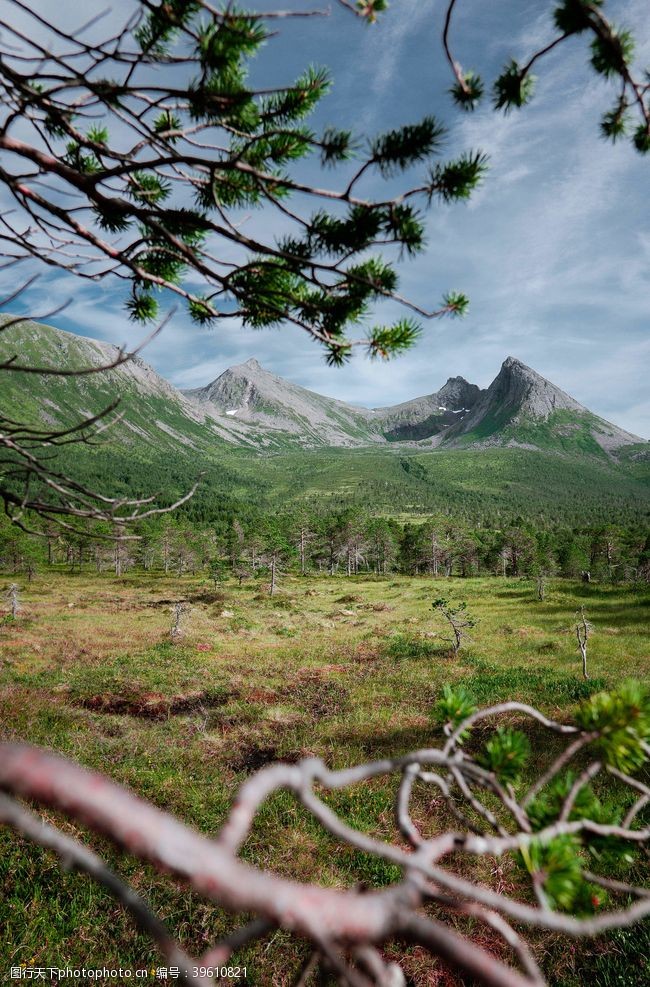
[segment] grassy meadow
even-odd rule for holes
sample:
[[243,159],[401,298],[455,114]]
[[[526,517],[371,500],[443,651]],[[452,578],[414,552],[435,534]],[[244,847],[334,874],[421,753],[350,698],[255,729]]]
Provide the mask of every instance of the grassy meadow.
[[[131,573],[120,579],[108,574],[49,572],[24,583],[19,619],[0,623],[0,737],[48,746],[114,778],[205,832],[214,833],[222,823],[238,787],[251,772],[276,759],[292,761],[312,754],[337,767],[440,743],[442,733],[432,714],[443,684],[462,682],[481,705],[512,699],[532,702],[552,717],[567,718],[580,700],[627,677],[648,679],[648,589],[550,580],[545,601],[537,601],[534,581],[496,578],[283,577],[277,594],[270,598],[263,582],[230,580],[215,587],[206,577]],[[10,965],[156,965],[156,950],[108,895],[84,876],[62,872],[54,856],[0,830],[0,978]],[[336,843],[284,792],[267,802],[243,851],[245,858],[296,878],[337,886],[383,886],[399,878],[398,868]],[[532,936],[549,982],[560,987],[602,987],[649,982],[640,964],[650,953],[650,937],[646,926],[582,945],[556,936]],[[64,829],[90,840],[129,878],[194,955],[199,954],[234,923],[225,913],[139,863],[120,857],[103,841],[65,822]],[[395,781],[381,779],[326,798],[353,826],[383,838],[393,837],[392,804]],[[279,931],[236,957],[246,967],[248,985],[290,985],[308,948]],[[471,640],[456,658],[450,653],[442,620],[431,609],[431,600],[442,595],[466,603],[478,622]],[[463,982],[418,949],[393,947],[412,987],[452,987]],[[462,871],[516,894],[520,877],[514,860],[461,862]],[[418,790],[415,815],[429,833],[453,825],[436,790]],[[572,624],[577,606],[584,605],[595,630],[589,646],[590,681],[584,682]],[[512,721],[528,732],[534,750],[530,771],[553,756],[554,743],[544,731],[514,717]],[[188,602],[180,640],[170,641],[173,603]],[[501,956],[509,955],[482,927],[475,934]]]

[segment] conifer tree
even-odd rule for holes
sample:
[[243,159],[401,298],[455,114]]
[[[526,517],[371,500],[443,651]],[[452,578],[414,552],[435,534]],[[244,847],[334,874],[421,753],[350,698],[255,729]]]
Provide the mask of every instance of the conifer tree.
[[[135,322],[154,323],[173,300],[182,299],[196,324],[214,326],[236,317],[243,326],[258,329],[293,324],[308,333],[323,349],[329,363],[343,364],[359,345],[372,357],[387,358],[403,351],[419,337],[421,318],[464,314],[467,297],[451,291],[426,311],[400,296],[397,256],[414,256],[424,247],[424,213],[432,203],[467,199],[485,174],[486,159],[473,149],[447,161],[441,157],[446,128],[433,114],[368,138],[344,127],[317,131],[308,120],[332,82],[327,69],[308,66],[298,78],[273,87],[251,81],[249,63],[264,44],[273,44],[277,14],[242,12],[230,5],[218,9],[202,0],[137,0],[136,13],[115,33],[94,22],[76,31],[62,30],[53,11],[45,15],[9,0],[0,15],[0,187],[13,206],[2,215],[4,266],[36,261],[82,278],[129,284],[127,311]],[[61,522],[67,515],[124,523],[145,513],[141,504],[111,501],[43,463],[42,446],[87,440],[115,406],[61,434],[13,421],[5,411],[0,424],[0,488],[7,512],[21,524],[25,508]],[[102,368],[36,367],[17,353],[0,365],[4,373],[82,374]],[[390,324],[372,320],[374,306],[386,298],[403,302],[408,314]],[[240,221],[244,211],[265,209],[271,231],[265,236]],[[369,195],[370,179],[394,180],[416,171],[382,198]],[[322,183],[305,183],[300,166],[308,159],[320,162]],[[370,21],[386,4],[365,4]],[[131,358],[121,351],[112,367]],[[0,331],[8,333],[15,320],[7,320]],[[15,301],[20,287],[2,301]]]

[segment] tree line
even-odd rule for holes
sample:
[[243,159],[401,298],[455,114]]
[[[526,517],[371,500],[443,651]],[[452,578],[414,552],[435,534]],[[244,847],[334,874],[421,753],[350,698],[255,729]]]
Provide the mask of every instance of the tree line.
[[84,531],[69,532],[41,519],[39,535],[30,535],[5,520],[0,522],[0,568],[12,574],[25,573],[29,578],[38,571],[54,566],[77,570],[113,571],[118,577],[133,568],[179,575],[204,573],[216,583],[233,574],[240,582],[270,573],[273,589],[282,573],[358,576],[364,574],[383,576],[393,573],[438,577],[491,575],[504,577],[581,576],[610,581],[650,581],[650,534],[644,524],[630,525],[607,523],[582,527],[542,527],[519,516],[499,527],[473,524],[441,514],[416,521],[404,521],[351,508],[334,512],[319,512],[301,509],[295,512],[223,517],[208,525],[194,524],[186,518],[167,515],[146,519],[128,531],[102,522],[89,522]]

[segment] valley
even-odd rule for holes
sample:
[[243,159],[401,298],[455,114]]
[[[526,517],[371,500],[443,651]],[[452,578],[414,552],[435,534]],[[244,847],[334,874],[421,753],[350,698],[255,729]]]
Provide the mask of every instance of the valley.
[[[209,386],[182,394],[138,357],[101,374],[62,378],[12,373],[3,375],[0,411],[43,428],[68,427],[119,402],[107,420],[120,416],[95,445],[62,447],[57,457],[61,467],[112,496],[157,496],[162,506],[182,496],[200,472],[205,474],[195,497],[184,510],[191,517],[204,520],[229,512],[317,504],[328,511],[350,506],[406,517],[439,512],[496,523],[532,510],[541,523],[616,521],[641,521],[650,511],[650,444],[604,421],[515,359],[507,358],[491,387],[484,391],[456,376],[432,394],[390,408],[364,409],[315,394],[268,373],[254,359],[227,370]],[[117,349],[28,321],[0,334],[0,357],[43,367],[60,365],[72,370],[114,362]]]
[[[4,374],[0,413],[46,430],[64,430],[113,406],[118,418],[94,440],[56,448],[56,469],[110,498],[151,497],[162,508],[181,498],[202,473],[195,495],[175,511],[142,518],[127,529],[96,519],[61,528],[45,517],[28,517],[28,532],[0,517],[0,739],[48,747],[104,774],[211,837],[219,832],[241,787],[275,761],[294,766],[316,756],[331,770],[444,745],[443,705],[529,703],[564,725],[630,685],[646,703],[650,487],[648,444],[599,418],[518,361],[507,358],[492,385],[484,391],[457,377],[427,396],[374,412],[331,400],[277,378],[253,360],[227,370],[204,390],[180,393],[137,357],[114,369],[81,376]],[[157,951],[103,889],[75,872],[62,875],[53,856],[0,828],[1,947],[40,966],[94,962],[156,969]],[[400,881],[400,867],[331,834],[286,791],[276,791],[261,806],[240,857],[267,873],[337,889],[384,889]],[[552,987],[608,987],[636,976],[648,933],[643,926],[632,941],[623,930],[603,937],[598,952],[581,943],[569,950],[562,935],[528,930],[529,947]],[[228,911],[175,884],[142,860],[126,860],[100,836],[91,845],[181,934],[184,947],[200,955],[233,925]],[[46,367],[87,368],[117,360],[116,349],[29,322],[0,336],[0,356]],[[524,756],[507,789],[522,798],[541,766],[559,754],[558,739],[513,708],[495,734],[481,724],[463,750],[483,765],[491,744],[517,744]],[[322,796],[323,804],[363,839],[403,843],[393,828],[395,780],[384,776]],[[290,987],[309,961],[303,941],[272,930],[232,953],[250,987]],[[461,860],[459,871],[475,885],[505,888],[514,900],[530,899],[529,876],[517,853]],[[466,987],[466,978],[397,939],[382,950],[384,960],[398,963],[409,987]],[[418,785],[411,802],[411,815],[431,836],[457,827],[457,805]],[[595,818],[615,823],[631,810],[629,793],[601,775],[583,793]],[[609,850],[597,866],[602,877],[643,884],[643,861],[636,852]],[[582,877],[560,908],[588,917],[617,904]],[[453,910],[444,917],[450,928],[507,962],[509,952],[494,930],[475,926]],[[584,677],[575,634],[580,614],[589,626],[588,678]],[[456,652],[444,612],[469,623]],[[546,819],[550,796],[543,795],[529,810]],[[472,804],[468,825],[481,831],[483,810]],[[575,770],[590,770],[585,752],[575,759]],[[4,483],[18,483],[7,456]]]
[[[42,368],[43,374],[3,374],[0,415],[46,431],[63,430],[99,415],[97,439],[58,447],[49,463],[87,488],[116,498],[152,497],[158,509],[177,501],[200,479],[196,492],[182,507],[131,524],[128,541],[113,541],[119,527],[93,519],[62,528],[41,517],[29,518],[31,535],[0,517],[0,734],[75,756],[210,834],[217,833],[240,786],[267,765],[318,756],[333,769],[442,743],[438,706],[449,688],[479,705],[531,701],[543,714],[566,722],[594,696],[632,678],[647,682],[647,589],[650,576],[650,444],[605,421],[518,360],[507,357],[488,389],[453,376],[431,393],[392,407],[361,408],[311,392],[268,372],[254,358],[227,369],[207,386],[181,393],[138,356],[98,374],[47,376],[48,366],[75,371],[118,361],[116,348],[28,321],[0,333],[0,358]],[[43,850],[27,850],[0,829],[0,858],[12,874],[10,902],[0,908],[6,935],[41,966],[65,956],[80,966],[95,952],[109,964],[156,964],[150,942],[81,876],[64,876]],[[289,792],[278,792],[261,808],[244,858],[285,877],[339,887],[385,887],[399,879],[399,867],[334,840],[296,805]],[[610,935],[596,955],[581,946],[568,954],[558,937],[531,933],[530,945],[553,987],[608,987],[637,972],[639,945]],[[229,927],[229,916],[194,893],[181,896],[149,867],[132,862],[127,877],[198,953]],[[366,837],[390,840],[394,785],[385,778],[332,795],[326,804]],[[292,984],[306,956],[299,941],[273,938],[236,951],[250,987]],[[395,943],[384,956],[398,961],[410,987],[465,986],[451,970]],[[448,806],[419,792],[411,808],[434,834],[454,826]],[[455,655],[435,601],[470,616],[471,632]],[[516,897],[529,893],[517,856],[507,855],[498,866],[496,880]],[[556,744],[516,714],[506,721],[525,747],[541,744],[548,759]],[[574,624],[581,611],[591,627],[588,680],[582,677]],[[611,819],[630,809],[624,792],[611,793],[604,780],[593,787]],[[490,884],[496,872],[482,860],[462,865],[465,877]],[[21,484],[9,455],[0,471],[6,484]],[[631,855],[625,879],[641,882],[640,860]],[[539,765],[531,760],[517,786],[531,783]],[[480,729],[468,749],[478,757],[485,735]],[[497,935],[484,942],[498,956],[504,952]],[[620,877],[620,865],[610,863],[604,873]],[[101,852],[120,867],[114,851],[102,846]],[[474,932],[452,917],[456,932]]]
[[117,4],[2,0],[0,21],[0,983],[127,987],[645,987],[650,983],[650,407],[647,400],[648,292],[647,166],[650,159],[650,23],[638,1],[558,0],[543,4],[354,0],[248,5],[208,0],[119,0]]

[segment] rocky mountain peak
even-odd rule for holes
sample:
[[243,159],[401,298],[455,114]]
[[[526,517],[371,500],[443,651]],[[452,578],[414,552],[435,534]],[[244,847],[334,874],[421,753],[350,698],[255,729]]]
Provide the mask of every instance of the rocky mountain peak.
[[456,411],[466,411],[472,408],[480,396],[481,390],[477,385],[469,383],[466,379],[461,376],[450,377],[440,390],[435,397],[439,404]]
[[517,357],[509,356],[502,362],[502,369],[517,369],[527,371],[534,373],[534,371],[520,360]]
[[497,400],[502,409],[512,409],[515,415],[519,413],[526,413],[535,418],[547,419],[552,412],[559,410],[583,411],[587,410],[573,398],[515,357],[509,356],[503,363],[499,373],[491,385],[486,395],[491,401]]
[[450,431],[448,438],[453,442],[465,435],[473,435],[480,441],[495,442],[504,430],[511,430],[527,422],[546,422],[557,412],[563,411],[581,415],[589,415],[589,411],[573,398],[515,357],[509,355],[504,361],[498,374],[487,390],[483,392],[470,413]]

